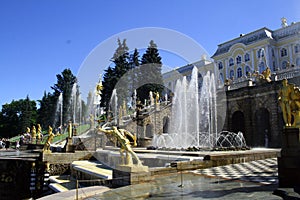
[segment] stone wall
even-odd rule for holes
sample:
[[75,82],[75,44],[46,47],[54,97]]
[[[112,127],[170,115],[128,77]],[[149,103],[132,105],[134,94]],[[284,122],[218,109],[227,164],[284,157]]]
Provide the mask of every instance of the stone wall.
[[147,146],[150,144],[146,142],[145,141],[145,140],[150,141],[154,134],[162,134],[164,130],[164,126],[168,126],[169,121],[171,114],[171,106],[170,104],[166,106],[162,104],[159,106],[161,107],[139,116],[137,116],[137,119],[131,121],[122,128],[124,128],[132,133],[137,135],[138,143],[139,146]]
[[[281,111],[278,104],[278,92],[281,87],[281,81],[278,82],[262,83],[256,86],[250,86],[233,90],[227,91],[227,112],[224,129],[235,132],[239,131],[243,132],[248,145],[254,147],[260,146],[275,147],[280,147],[281,145],[280,135],[282,132],[283,123]],[[235,116],[240,116],[237,118],[233,117]],[[242,128],[240,124],[243,124]]]

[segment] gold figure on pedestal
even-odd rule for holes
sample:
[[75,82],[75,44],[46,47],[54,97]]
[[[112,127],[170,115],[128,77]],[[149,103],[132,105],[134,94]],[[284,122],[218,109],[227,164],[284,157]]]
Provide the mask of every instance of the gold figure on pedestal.
[[48,138],[44,146],[43,151],[45,153],[51,153],[50,147],[51,145],[51,143],[55,135],[54,135],[52,131],[52,127],[50,126],[49,125],[48,134]]
[[39,124],[37,124],[37,128],[38,126],[37,130],[37,134],[38,142],[40,142],[42,137],[42,132],[41,125]]
[[36,129],[34,125],[32,128],[31,135],[31,139],[32,137],[31,141],[33,144],[36,143]]
[[72,123],[73,122],[69,121],[68,126],[68,138],[72,138]]
[[[127,135],[128,136],[132,138],[134,142],[133,146],[135,146],[137,145],[136,140],[136,136],[132,134],[128,131],[124,129],[119,129],[115,126],[112,126],[112,129],[105,129],[102,127],[98,128],[99,131],[104,133],[108,135],[112,135],[120,144],[121,145],[120,150],[121,157],[122,161],[122,164],[129,165],[133,165],[132,159],[133,157],[136,161],[138,166],[142,166],[142,163],[133,150],[132,150],[129,139],[127,139]],[[124,162],[124,157],[123,153],[125,152],[126,156],[126,162]]]
[[278,96],[279,103],[281,107],[281,109],[283,113],[283,117],[285,124],[286,127],[290,127],[292,125],[291,120],[292,118],[290,105],[291,103],[291,94],[293,87],[290,83],[289,85],[287,79],[284,79],[282,82],[282,87],[279,91],[279,98]]
[[287,79],[282,80],[282,87],[279,91],[279,96],[278,98],[281,109],[283,113],[283,117],[285,124],[286,127],[300,127],[300,88],[295,86],[294,84],[289,84]]

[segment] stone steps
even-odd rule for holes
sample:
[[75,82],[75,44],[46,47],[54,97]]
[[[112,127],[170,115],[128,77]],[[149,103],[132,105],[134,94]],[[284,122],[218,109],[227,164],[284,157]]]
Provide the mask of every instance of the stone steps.
[[112,169],[110,169],[104,166],[104,165],[97,161],[88,161],[84,160],[86,161],[76,161],[72,162],[71,166],[72,174],[76,174],[77,176],[88,180],[97,179],[111,180],[112,178]]

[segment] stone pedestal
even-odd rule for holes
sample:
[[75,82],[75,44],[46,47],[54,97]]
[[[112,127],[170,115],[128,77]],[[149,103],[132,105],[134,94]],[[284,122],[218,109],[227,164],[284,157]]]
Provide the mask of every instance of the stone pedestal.
[[65,148],[66,146],[66,152],[74,152],[75,147],[74,149],[74,147],[72,138],[67,138],[66,144]]
[[151,179],[151,174],[148,169],[148,166],[138,165],[121,165],[117,167],[115,168],[117,169],[113,169],[113,183],[112,181],[113,187],[120,187],[129,185],[136,184],[148,181],[152,180]]
[[294,186],[300,185],[300,129],[298,128],[284,128],[282,136],[282,145],[281,154],[279,158],[278,156],[278,171],[279,187],[296,187]]
[[140,147],[147,147],[152,145],[152,139],[147,137],[143,137],[145,138],[140,138],[138,139],[138,143]]

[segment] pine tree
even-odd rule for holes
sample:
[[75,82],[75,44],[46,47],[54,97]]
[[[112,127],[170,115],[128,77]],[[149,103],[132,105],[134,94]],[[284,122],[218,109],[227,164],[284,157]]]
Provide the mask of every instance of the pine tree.
[[[63,95],[63,122],[66,123],[71,120],[72,121],[73,121],[72,116],[73,118],[73,106],[71,106],[72,100],[71,102],[72,89],[74,84],[77,83],[77,80],[75,76],[73,75],[71,70],[70,69],[66,69],[60,74],[58,74],[56,75],[57,79],[57,83],[52,87],[51,87],[54,91],[54,95],[56,98],[56,103],[61,92]],[[77,86],[77,90],[76,94],[78,94],[78,88]]]
[[143,55],[141,60],[141,64],[140,68],[141,74],[139,78],[139,82],[147,83],[138,89],[137,94],[138,92],[138,98],[143,101],[142,102],[146,99],[149,99],[149,93],[150,91],[154,92],[158,92],[161,97],[161,93],[163,90],[163,81],[161,71],[162,65],[161,58],[158,51],[157,46],[154,42],[155,41],[151,40],[148,47]]
[[[105,110],[108,112],[110,99],[113,91],[113,89],[117,89],[118,101],[118,105],[121,105],[124,100],[127,101],[128,93],[128,83],[126,79],[122,78],[128,71],[130,68],[128,61],[129,57],[128,48],[126,43],[126,39],[125,39],[121,42],[119,38],[118,41],[118,46],[112,58],[113,64],[114,62],[114,68],[110,67],[106,70],[105,71],[104,75],[103,82],[104,89],[102,93],[101,104],[102,107],[105,107]],[[115,88],[117,83],[119,87]]]
[[114,71],[109,65],[108,69],[106,69],[104,74],[103,77],[103,83],[102,81],[103,86],[103,90],[101,96],[101,102],[100,106],[105,108],[106,111],[108,111],[110,99],[112,94],[112,92],[114,88],[117,81],[117,79],[115,75]]
[[50,124],[52,127],[55,119],[56,104],[57,98],[52,94],[48,92],[47,94],[46,91],[45,91],[43,96],[41,100],[38,100],[40,107],[38,110],[38,116],[37,123],[38,123],[43,127],[47,128]]
[[130,74],[128,76],[129,80],[128,82],[130,83],[129,87],[129,91],[132,96],[133,94],[135,89],[137,89],[138,85],[138,78],[140,75],[139,65],[140,65],[139,57],[139,53],[137,49],[135,48],[134,52],[130,55],[129,60]]

